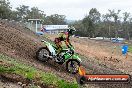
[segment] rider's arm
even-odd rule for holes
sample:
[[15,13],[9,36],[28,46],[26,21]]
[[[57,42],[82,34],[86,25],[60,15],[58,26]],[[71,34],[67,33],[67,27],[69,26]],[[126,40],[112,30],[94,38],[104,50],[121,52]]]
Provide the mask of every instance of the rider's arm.
[[66,39],[65,43],[70,50],[72,55],[73,53],[74,55],[74,49],[69,40],[70,39]]
[[67,32],[63,33],[60,34],[60,38],[62,38],[62,39],[65,43],[68,48],[70,48],[72,46],[69,40],[69,36]]
[[72,45],[70,42],[69,36],[67,34],[66,37],[65,44],[66,44],[69,49]]
[[66,38],[65,43],[66,44],[69,49],[71,45],[72,46],[68,38],[67,40]]

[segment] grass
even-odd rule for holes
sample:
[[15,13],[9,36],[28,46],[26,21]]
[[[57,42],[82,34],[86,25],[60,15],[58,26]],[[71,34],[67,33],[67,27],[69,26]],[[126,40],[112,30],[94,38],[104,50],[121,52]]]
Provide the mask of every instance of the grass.
[[132,45],[129,45],[128,49],[129,50],[127,51],[132,53]]
[[0,64],[0,73],[8,73],[6,72],[11,73],[13,73],[18,74],[24,77],[25,78],[29,78],[27,79],[33,80],[37,78],[45,84],[49,85],[53,85],[57,87],[58,88],[79,88],[79,85],[75,82],[77,81],[73,82],[68,82],[60,78],[53,74],[47,72],[43,72],[39,70],[36,69],[36,68],[29,66],[28,65],[23,63],[19,61],[17,61],[14,59],[9,57],[2,54],[0,54],[0,61],[10,64],[12,65],[10,66],[2,66],[4,65]]

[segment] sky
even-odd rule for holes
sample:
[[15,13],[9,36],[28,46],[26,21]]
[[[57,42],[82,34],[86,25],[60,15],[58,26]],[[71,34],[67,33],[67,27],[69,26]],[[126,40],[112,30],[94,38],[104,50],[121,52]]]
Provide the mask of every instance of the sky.
[[11,5],[13,8],[14,9],[19,6],[22,5],[24,5],[32,7],[37,7],[41,10],[47,15],[55,14],[64,15],[66,16],[66,19],[71,20],[79,20],[83,19],[86,15],[88,15],[90,9],[93,8],[97,8],[98,11],[102,14],[108,13],[108,9],[112,10],[115,9],[115,11],[120,10],[121,10],[121,13],[126,12],[130,12],[131,14],[132,10],[132,0],[9,0],[11,4]]

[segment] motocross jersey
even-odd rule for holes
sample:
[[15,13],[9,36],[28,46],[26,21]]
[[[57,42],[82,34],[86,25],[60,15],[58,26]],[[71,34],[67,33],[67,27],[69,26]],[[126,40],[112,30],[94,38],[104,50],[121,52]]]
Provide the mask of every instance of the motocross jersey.
[[61,32],[63,33],[59,33],[59,37],[55,39],[58,41],[55,43],[58,43],[62,41],[64,41],[68,48],[69,46],[70,48],[71,44],[69,40],[69,36],[70,37],[68,33],[69,32]]
[[61,41],[65,41],[66,39],[70,39],[69,38],[68,32],[61,32],[63,33],[59,33],[60,42]]

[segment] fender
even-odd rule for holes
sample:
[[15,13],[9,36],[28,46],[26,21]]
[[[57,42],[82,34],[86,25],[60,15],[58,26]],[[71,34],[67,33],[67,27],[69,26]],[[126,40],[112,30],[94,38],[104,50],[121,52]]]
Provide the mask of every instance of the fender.
[[76,54],[72,55],[72,58],[75,59],[76,59],[80,62],[82,62],[81,58]]

